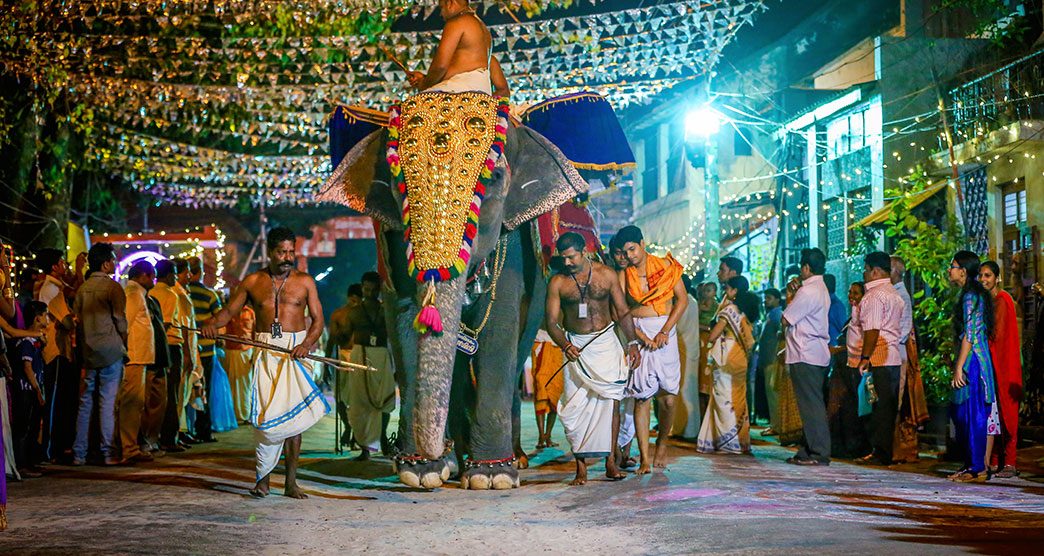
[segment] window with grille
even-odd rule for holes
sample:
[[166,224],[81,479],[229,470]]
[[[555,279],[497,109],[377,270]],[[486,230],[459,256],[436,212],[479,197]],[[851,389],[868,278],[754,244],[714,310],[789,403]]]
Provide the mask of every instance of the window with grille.
[[1004,210],[1005,226],[1016,226],[1027,221],[1026,194],[1024,188],[1020,191],[1012,192],[1005,192],[1004,197]]
[[1023,245],[1024,239],[1021,232],[1027,221],[1027,203],[1024,179],[1019,182],[1008,184],[1002,188],[1003,210],[1003,232],[1004,250],[1012,253],[1029,245]]
[[827,207],[826,211],[826,223],[827,247],[826,254],[829,259],[837,259],[842,257],[846,247],[847,216],[844,204],[844,199],[840,197],[836,197],[826,202]]

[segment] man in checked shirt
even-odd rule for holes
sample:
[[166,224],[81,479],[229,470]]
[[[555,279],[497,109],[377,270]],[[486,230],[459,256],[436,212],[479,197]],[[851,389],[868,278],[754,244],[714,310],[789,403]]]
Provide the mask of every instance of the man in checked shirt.
[[864,276],[866,292],[859,306],[859,324],[863,334],[862,349],[858,367],[862,374],[870,373],[878,399],[874,404],[869,422],[870,442],[874,451],[856,461],[863,463],[886,465],[892,464],[894,430],[898,408],[898,390],[902,360],[900,355],[901,323],[905,305],[903,299],[891,285],[891,261],[888,254],[881,252],[872,252],[864,258]]

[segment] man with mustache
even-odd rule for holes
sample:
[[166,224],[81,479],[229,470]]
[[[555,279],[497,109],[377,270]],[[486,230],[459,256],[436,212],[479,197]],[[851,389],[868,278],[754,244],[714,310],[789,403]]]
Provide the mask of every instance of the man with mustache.
[[[310,353],[322,334],[324,321],[315,282],[311,276],[295,269],[295,235],[290,229],[279,227],[270,231],[267,240],[269,265],[249,275],[234,291],[227,305],[202,327],[203,338],[215,338],[220,328],[224,326],[249,303],[256,315],[256,340],[290,350],[290,355],[263,349],[254,358],[254,382],[250,421],[257,428],[256,467],[256,485],[250,492],[255,498],[269,495],[270,476],[286,446],[286,475],[284,495],[295,498],[307,498],[296,482],[297,465],[300,453],[302,433],[321,419],[330,409],[312,377],[311,365],[302,359]],[[306,328],[306,309],[311,322]]]
[[[626,475],[618,469],[614,448],[619,432],[619,401],[624,397],[629,369],[634,369],[640,360],[633,321],[627,314],[626,299],[613,270],[585,257],[585,239],[573,231],[558,237],[556,247],[563,260],[564,271],[553,276],[550,280],[546,302],[546,330],[568,359],[565,369],[564,392],[558,403],[558,413],[576,461],[576,476],[571,485],[578,486],[587,482],[587,458],[605,457],[606,475],[610,480],[620,480]],[[626,352],[615,334],[607,334],[609,327],[620,326],[628,343]]]

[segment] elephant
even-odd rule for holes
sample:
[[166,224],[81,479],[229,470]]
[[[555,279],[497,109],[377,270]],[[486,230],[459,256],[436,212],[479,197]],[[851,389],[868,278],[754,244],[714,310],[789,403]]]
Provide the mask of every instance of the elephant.
[[[392,169],[388,156],[389,129],[377,129],[355,144],[339,163],[318,198],[341,202],[373,218],[378,232],[378,257],[385,276],[385,316],[402,399],[394,467],[402,484],[432,489],[441,486],[456,472],[464,489],[508,489],[520,486],[517,468],[519,345],[527,352],[542,315],[546,283],[538,251],[535,247],[533,220],[588,190],[586,181],[556,146],[540,134],[521,124],[507,126],[503,149],[486,188],[466,270],[458,277],[430,284],[435,297],[431,304],[427,285],[409,272],[413,254],[404,233],[403,194],[392,185]],[[426,305],[435,306],[448,332],[440,336],[419,333],[413,320]],[[457,322],[474,333],[478,348],[471,356],[458,349]]]

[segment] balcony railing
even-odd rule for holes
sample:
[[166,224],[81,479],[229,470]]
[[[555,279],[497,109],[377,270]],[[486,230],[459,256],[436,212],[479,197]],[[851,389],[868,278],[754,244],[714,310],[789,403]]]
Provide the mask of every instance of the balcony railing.
[[949,91],[950,106],[953,111],[952,126],[957,143],[982,135],[1019,120],[1044,119],[1044,50],[1040,50]]

